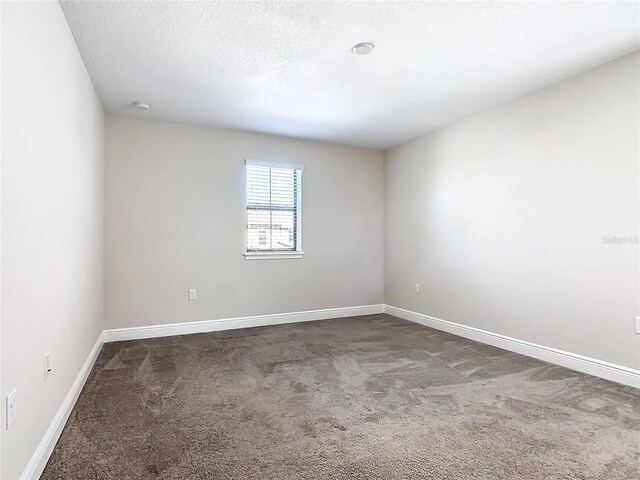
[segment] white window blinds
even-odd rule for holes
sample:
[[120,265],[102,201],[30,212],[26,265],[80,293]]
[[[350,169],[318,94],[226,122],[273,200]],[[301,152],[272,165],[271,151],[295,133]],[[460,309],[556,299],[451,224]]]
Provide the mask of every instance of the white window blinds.
[[246,160],[247,186],[247,252],[301,252],[301,209],[302,165]]

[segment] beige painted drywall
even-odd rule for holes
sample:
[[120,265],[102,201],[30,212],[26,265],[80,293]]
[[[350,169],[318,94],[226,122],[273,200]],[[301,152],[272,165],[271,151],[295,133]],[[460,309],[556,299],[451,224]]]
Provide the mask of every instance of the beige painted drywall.
[[[383,152],[295,139],[107,115],[106,127],[105,186],[105,315],[107,328],[130,327],[383,303]],[[247,158],[303,164],[302,235],[303,259],[269,260],[245,260],[246,211],[244,162]],[[197,288],[198,301],[188,301],[188,288]]]
[[[639,232],[639,85],[640,54],[635,53],[530,95],[453,124],[386,152],[385,161],[385,301],[390,305],[633,368],[640,368],[640,336],[634,333],[633,316],[640,314],[639,244],[603,244],[603,236],[637,236]],[[421,294],[414,294],[414,282],[421,283]]]
[[[21,474],[45,433],[102,330],[103,254],[103,112],[58,2],[2,2],[2,78],[1,215],[2,337],[1,341],[2,389],[2,479],[15,479]],[[5,396],[15,387],[18,395],[18,419],[9,430],[5,430]],[[53,374],[44,382],[44,356],[47,351],[53,355]]]

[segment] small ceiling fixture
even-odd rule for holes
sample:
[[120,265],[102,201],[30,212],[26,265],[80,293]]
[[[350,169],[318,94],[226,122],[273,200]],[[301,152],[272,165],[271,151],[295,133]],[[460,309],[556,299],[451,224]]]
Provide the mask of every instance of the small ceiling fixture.
[[368,42],[365,42],[354,45],[352,48],[352,52],[357,55],[367,55],[371,53],[374,49],[375,47],[373,43]]
[[146,111],[150,109],[150,105],[149,104],[144,102],[137,101],[133,103],[135,107],[140,110]]

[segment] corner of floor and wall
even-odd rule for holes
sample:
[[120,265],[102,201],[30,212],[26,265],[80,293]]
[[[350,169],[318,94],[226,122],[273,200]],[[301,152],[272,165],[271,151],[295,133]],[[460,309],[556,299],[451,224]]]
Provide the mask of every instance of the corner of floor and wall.
[[[469,327],[458,331],[506,346],[511,345],[533,353],[537,346],[547,347],[542,359],[554,361],[598,375],[640,387],[640,336],[635,332],[634,317],[640,313],[640,258],[638,240],[640,217],[640,114],[640,55],[637,51],[559,83],[462,120],[385,152],[385,303],[404,310],[390,309],[391,313],[444,327],[449,321]],[[420,294],[413,293],[415,284],[420,283]]]
[[[385,152],[312,141],[112,115],[105,115],[58,3],[1,3],[2,94],[1,197],[1,362],[2,418],[0,478],[38,478],[104,342],[383,312],[640,388],[640,335],[635,334],[632,318],[640,313],[640,259],[638,249],[640,141],[638,51],[534,93],[457,122]],[[263,158],[304,164],[304,260],[244,261],[244,158]],[[19,406],[16,420],[7,430],[5,399],[14,389]],[[51,352],[52,372],[45,380],[44,355]],[[198,288],[198,301],[187,301],[187,288]]]
[[[2,2],[1,27],[2,90],[1,199],[1,317],[2,321],[1,356],[2,425],[1,434],[1,479],[37,478],[64,424],[64,414],[72,407],[84,379],[80,372],[86,373],[101,344],[103,325],[103,173],[104,113],[58,2]],[[15,389],[17,417],[8,430],[5,398]],[[45,381],[44,355],[51,352],[52,372]]]

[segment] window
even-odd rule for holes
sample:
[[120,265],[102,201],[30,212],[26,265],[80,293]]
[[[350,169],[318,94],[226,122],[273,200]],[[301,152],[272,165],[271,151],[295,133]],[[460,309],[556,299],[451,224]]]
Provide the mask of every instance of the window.
[[302,258],[301,239],[301,209],[302,165],[246,160],[247,224],[247,241],[246,258]]

